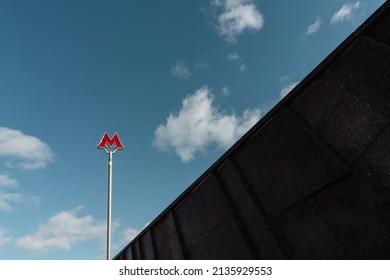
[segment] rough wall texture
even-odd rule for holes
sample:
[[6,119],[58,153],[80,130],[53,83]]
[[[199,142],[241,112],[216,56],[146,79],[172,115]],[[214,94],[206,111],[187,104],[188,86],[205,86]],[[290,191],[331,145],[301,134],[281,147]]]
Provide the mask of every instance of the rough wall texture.
[[386,3],[329,56],[284,99],[180,196],[137,237],[117,255],[115,259],[390,259],[390,30],[390,2]]

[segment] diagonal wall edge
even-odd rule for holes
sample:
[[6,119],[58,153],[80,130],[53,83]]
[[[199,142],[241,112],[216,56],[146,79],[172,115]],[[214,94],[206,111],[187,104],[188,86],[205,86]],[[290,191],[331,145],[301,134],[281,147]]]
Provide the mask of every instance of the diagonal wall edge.
[[117,255],[114,259],[390,259],[390,39],[390,4],[388,0],[318,66],[293,90],[171,204],[145,229]]

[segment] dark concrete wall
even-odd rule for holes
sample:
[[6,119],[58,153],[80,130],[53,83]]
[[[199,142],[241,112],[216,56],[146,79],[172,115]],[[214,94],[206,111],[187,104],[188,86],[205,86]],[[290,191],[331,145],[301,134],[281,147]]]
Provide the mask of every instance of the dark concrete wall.
[[117,255],[115,259],[390,259],[390,31],[390,6],[387,2],[327,58],[284,99],[179,197],[136,238]]

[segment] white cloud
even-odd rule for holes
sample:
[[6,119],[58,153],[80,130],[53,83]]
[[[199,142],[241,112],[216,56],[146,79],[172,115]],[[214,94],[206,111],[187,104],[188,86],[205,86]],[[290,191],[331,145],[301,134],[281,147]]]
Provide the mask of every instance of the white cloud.
[[18,167],[24,169],[35,169],[44,168],[54,160],[54,154],[48,145],[36,137],[24,134],[20,131],[11,129],[4,127],[0,127],[0,156],[7,158],[7,165],[11,167]]
[[8,212],[11,212],[13,209],[13,205],[16,204],[21,204],[25,206],[35,206],[40,204],[40,197],[34,195],[30,195],[21,193],[5,193],[0,191],[0,210]]
[[[16,167],[29,170],[33,169],[44,168],[54,160],[54,154],[48,145],[36,137],[27,135],[20,131],[4,127],[0,127],[0,157],[4,159],[5,163],[8,167]],[[24,206],[38,205],[40,202],[40,197],[17,192],[5,192],[3,189],[7,187],[16,188],[18,187],[18,181],[7,174],[0,174],[0,211],[12,212],[15,204],[20,204]]]
[[232,62],[241,61],[241,57],[237,52],[233,52],[235,53],[232,53],[227,56],[227,60]]
[[224,37],[227,41],[232,42],[236,42],[236,36],[240,34],[245,30],[255,30],[257,31],[262,29],[264,23],[264,19],[261,13],[254,4],[252,0],[216,0],[211,3],[222,10],[218,18],[218,29],[220,36]]
[[308,26],[307,31],[306,29],[305,35],[308,36],[313,34],[317,32],[318,32],[319,29],[322,23],[321,19],[318,17],[317,17],[314,23]]
[[283,76],[279,78],[278,77],[278,82],[281,83],[285,83],[291,79],[292,78],[288,75],[284,76]]
[[126,228],[121,231],[121,238],[118,243],[113,245],[114,249],[116,248],[121,249],[125,246],[129,244],[136,236],[150,224],[150,222],[148,222],[140,229],[138,229],[131,227]]
[[12,236],[10,235],[9,231],[5,229],[0,227],[0,248],[7,244],[12,240]]
[[226,96],[224,97],[231,95],[231,93],[230,89],[226,86],[222,88],[222,92],[223,96]]
[[18,183],[16,179],[4,174],[0,174],[0,188],[3,187],[17,187],[18,185]]
[[181,79],[185,79],[190,77],[191,76],[191,72],[190,71],[184,62],[179,60],[176,64],[172,66],[170,71],[171,75],[177,78]]
[[42,253],[56,250],[69,251],[74,245],[87,240],[104,238],[106,229],[106,222],[96,222],[92,216],[88,215],[80,217],[77,215],[81,208],[81,206],[70,211],[62,211],[49,218],[46,222],[40,225],[37,230],[33,233],[16,239],[15,245],[18,249],[35,253]]
[[[142,228],[138,229],[132,227],[122,228],[120,231],[121,226],[119,221],[114,221],[112,225],[113,238],[111,246],[112,252],[114,254],[116,254],[126,246],[143,230],[150,224],[150,222],[146,223]],[[97,257],[97,259],[106,259],[106,249],[107,249],[106,245],[106,241],[105,238],[101,244],[100,243],[101,251]]]
[[298,82],[294,82],[284,87],[280,92],[280,97],[282,98],[284,97],[300,83]]
[[14,204],[21,204],[25,206],[37,205],[40,203],[40,199],[38,196],[25,194],[16,192],[7,192],[3,189],[10,188],[18,188],[18,184],[17,180],[9,176],[10,175],[0,174],[0,211],[12,212]]
[[126,246],[129,243],[143,230],[141,229],[136,229],[132,227],[129,227],[123,230],[121,235],[122,235],[121,239],[119,243],[120,247]]
[[360,1],[358,1],[354,3],[347,3],[342,6],[332,17],[330,21],[331,24],[334,24],[346,21],[350,21],[353,17],[353,13],[358,9],[360,8]]
[[243,64],[241,65],[239,70],[241,71],[239,72],[245,72],[247,68],[247,65],[245,64]]
[[243,63],[242,64],[243,59],[237,52],[233,52],[226,57],[227,61],[231,62],[232,63],[236,63],[234,64],[239,65],[239,68],[240,72],[244,72],[247,68],[247,65]]
[[201,60],[197,61],[194,65],[195,68],[200,70],[204,70],[209,68],[209,65],[205,62]]
[[211,145],[216,145],[220,148],[228,148],[260,119],[260,109],[246,110],[241,117],[234,114],[226,114],[220,111],[213,104],[213,96],[207,87],[202,87],[196,91],[193,95],[187,96],[182,102],[182,107],[178,114],[171,113],[168,117],[165,124],[159,125],[155,132],[154,141],[154,145],[160,150],[168,150],[173,149],[183,162],[187,162],[194,159],[196,153],[204,151]]

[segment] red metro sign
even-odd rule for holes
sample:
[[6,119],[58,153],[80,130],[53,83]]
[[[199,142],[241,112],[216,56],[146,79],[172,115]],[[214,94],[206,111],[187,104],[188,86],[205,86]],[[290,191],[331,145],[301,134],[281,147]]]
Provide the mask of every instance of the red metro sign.
[[111,139],[106,131],[103,136],[101,140],[97,146],[97,148],[101,149],[105,149],[108,145],[111,148],[120,149],[124,149],[124,147],[121,142],[116,132]]

